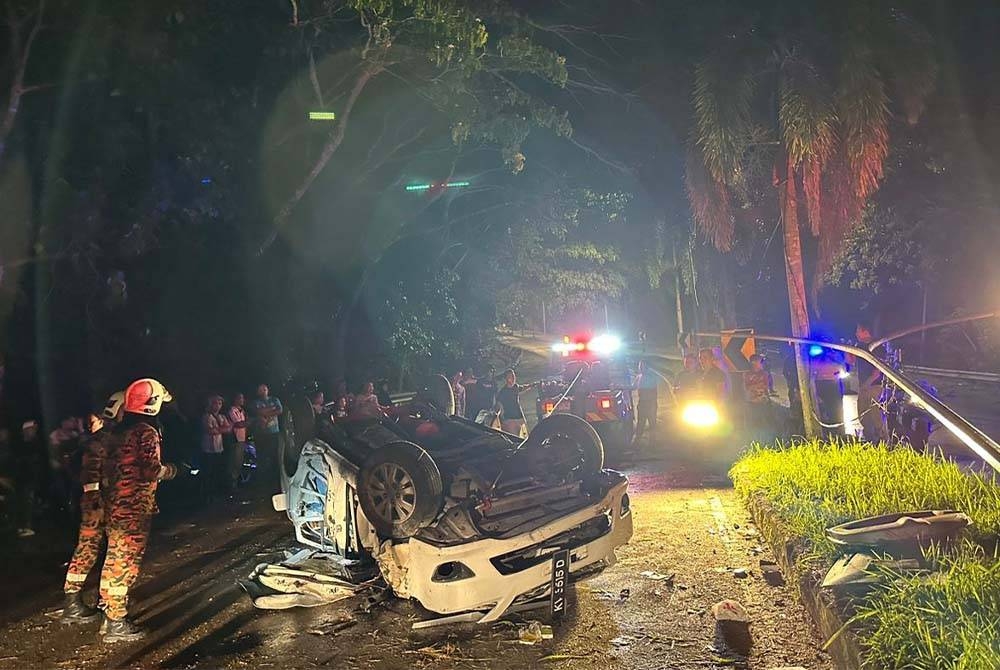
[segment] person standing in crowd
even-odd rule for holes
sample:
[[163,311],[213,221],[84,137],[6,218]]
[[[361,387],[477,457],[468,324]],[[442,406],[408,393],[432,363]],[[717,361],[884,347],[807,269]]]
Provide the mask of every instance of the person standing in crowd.
[[313,417],[318,417],[323,413],[325,405],[325,393],[321,390],[317,389],[310,392],[307,396],[313,412]]
[[243,466],[244,456],[247,445],[247,420],[245,410],[245,395],[239,392],[234,394],[230,407],[227,413],[227,417],[232,427],[232,434],[233,440],[230,452],[226,456],[227,476],[231,490],[235,490]]
[[466,417],[466,390],[463,381],[463,373],[459,371],[452,376],[451,383],[455,401],[455,416],[462,417]]
[[223,399],[220,395],[213,395],[208,398],[206,405],[206,410],[201,419],[202,430],[201,443],[202,460],[204,473],[203,484],[203,495],[206,500],[213,500],[217,491],[226,487],[225,476],[225,436],[232,434],[232,425],[226,416],[222,413]]
[[161,436],[158,419],[162,404],[173,400],[164,386],[155,379],[145,378],[133,382],[125,391],[124,416],[121,426],[122,435],[114,456],[106,460],[105,473],[109,493],[107,523],[108,548],[101,575],[100,597],[105,609],[105,617],[100,633],[105,642],[133,641],[144,637],[144,631],[127,618],[129,590],[137,580],[142,559],[147,543],[152,518],[158,511],[155,495],[159,481],[174,479],[177,473],[175,465],[161,463]]
[[[869,363],[860,359],[854,359],[854,364],[858,382],[858,412],[865,440],[876,442],[885,439],[886,433],[885,423],[879,402],[882,391],[882,374]],[[859,346],[866,349],[874,342],[873,329],[866,323],[859,323],[856,328],[855,335]]]
[[280,400],[270,394],[270,390],[267,384],[263,383],[257,387],[257,397],[254,402],[253,407],[256,425],[257,429],[255,433],[259,470],[265,475],[259,479],[265,483],[276,471],[274,465],[277,460],[279,441],[281,437],[279,418],[283,413],[284,409]]
[[121,435],[115,430],[124,415],[124,393],[120,391],[110,395],[101,415],[104,423],[102,428],[91,435],[83,444],[80,480],[82,491],[80,504],[81,518],[77,543],[66,573],[64,585],[65,603],[61,620],[67,624],[86,623],[96,620],[100,614],[97,609],[86,606],[82,598],[82,588],[90,572],[96,564],[106,533],[106,508],[107,490],[102,488],[102,483],[105,479],[105,467],[109,456],[113,458],[118,450],[113,440]]
[[521,393],[531,388],[534,385],[517,385],[516,374],[513,369],[507,369],[504,374],[505,384],[496,394],[496,402],[502,410],[501,421],[501,429],[505,432],[521,437],[522,439],[527,437],[526,421],[519,397]]
[[349,416],[349,410],[348,399],[344,396],[340,396],[335,400],[333,416],[335,421],[346,420]]
[[637,440],[643,436],[648,427],[650,440],[654,437],[657,422],[658,404],[658,380],[654,372],[650,371],[646,360],[639,360],[635,385],[638,391],[636,438]]
[[843,384],[840,376],[845,368],[844,363],[840,358],[839,353],[825,348],[821,355],[812,357],[810,361],[810,372],[816,395],[818,413],[824,434],[828,436],[837,434],[843,426]]
[[374,392],[374,384],[370,381],[365,383],[361,393],[354,398],[353,409],[350,417],[359,419],[379,417],[383,415],[384,411],[383,407],[379,404],[378,399]]
[[47,450],[42,438],[37,420],[30,419],[23,422],[18,435],[18,439],[14,441],[12,457],[12,466],[15,482],[16,494],[15,515],[18,528],[18,536],[24,538],[35,535],[34,526],[35,505],[39,498],[39,492],[44,490],[44,477],[48,460]]
[[700,383],[703,373],[698,358],[695,354],[689,353],[684,356],[683,363],[683,369],[675,375],[674,388],[676,398],[679,402],[690,398],[697,394]]
[[376,393],[379,403],[384,407],[392,407],[393,403],[391,397],[389,382],[387,379],[380,379],[376,385]]
[[727,403],[730,397],[726,374],[719,366],[715,355],[712,349],[706,348],[699,351],[699,362],[702,369],[701,392],[711,399],[723,404]]
[[349,393],[347,384],[345,380],[341,378],[336,381],[333,400],[335,405],[339,405],[342,399],[347,415],[348,415],[352,412],[354,400],[354,396]]
[[770,398],[770,376],[764,366],[764,358],[759,354],[753,354],[749,360],[751,369],[743,373],[744,390],[748,408],[750,425],[754,435],[760,440],[769,440],[774,437],[773,414],[773,408]]
[[81,418],[71,416],[63,419],[59,427],[49,434],[49,470],[50,474],[49,491],[54,508],[73,517],[77,501],[74,494],[75,484],[74,461],[80,446],[80,440],[84,432]]
[[475,421],[480,411],[484,409],[489,409],[489,405],[484,406],[479,398],[480,394],[480,388],[474,370],[470,367],[465,370],[463,374],[462,384],[464,389],[466,402],[465,401],[466,418]]

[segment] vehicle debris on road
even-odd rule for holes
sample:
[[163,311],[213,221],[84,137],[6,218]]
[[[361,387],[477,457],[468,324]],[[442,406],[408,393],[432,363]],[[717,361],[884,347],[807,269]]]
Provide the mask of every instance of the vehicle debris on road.
[[553,639],[553,630],[551,626],[543,625],[537,621],[532,621],[518,630],[518,640],[520,644],[529,645],[534,645],[544,640]]

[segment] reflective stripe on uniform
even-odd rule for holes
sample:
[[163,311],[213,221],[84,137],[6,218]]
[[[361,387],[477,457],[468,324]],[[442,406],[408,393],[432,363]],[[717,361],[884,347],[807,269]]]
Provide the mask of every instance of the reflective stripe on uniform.
[[83,484],[83,492],[89,492],[98,491],[100,488],[100,484],[96,482],[94,483]]
[[66,581],[76,583],[85,582],[88,574],[71,573],[67,573],[66,577]]
[[100,585],[100,591],[111,596],[124,596],[128,594],[128,586],[110,586],[103,580]]

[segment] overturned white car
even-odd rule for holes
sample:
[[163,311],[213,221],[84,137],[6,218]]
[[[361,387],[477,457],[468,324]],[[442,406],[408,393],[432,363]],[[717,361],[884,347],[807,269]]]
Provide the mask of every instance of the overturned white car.
[[490,623],[510,609],[549,598],[555,608],[564,584],[594,575],[615,562],[615,549],[628,542],[633,532],[626,476],[603,468],[603,443],[590,425],[573,415],[554,415],[540,422],[526,441],[450,415],[437,403],[419,400],[396,407],[382,418],[335,422],[304,407],[291,412],[282,461],[282,492],[274,497],[275,508],[288,514],[300,543],[353,560],[373,561],[397,596],[416,599],[426,610],[443,615],[466,613],[465,620]]

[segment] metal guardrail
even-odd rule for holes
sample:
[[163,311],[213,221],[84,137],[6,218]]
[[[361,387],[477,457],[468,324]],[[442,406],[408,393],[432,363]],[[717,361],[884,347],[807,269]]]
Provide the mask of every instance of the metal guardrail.
[[916,375],[928,376],[952,379],[975,381],[990,383],[1000,383],[1000,374],[976,371],[934,368],[930,367],[904,365],[904,370]]
[[[818,345],[830,349],[850,354],[865,361],[874,367],[893,383],[910,395],[911,400],[923,408],[973,452],[981,458],[996,471],[1000,472],[1000,445],[982,431],[898,370],[893,368],[867,350],[856,346],[809,339],[781,336],[755,335],[757,340],[781,342],[802,346]],[[717,333],[699,333],[698,336],[713,337],[722,337]]]

